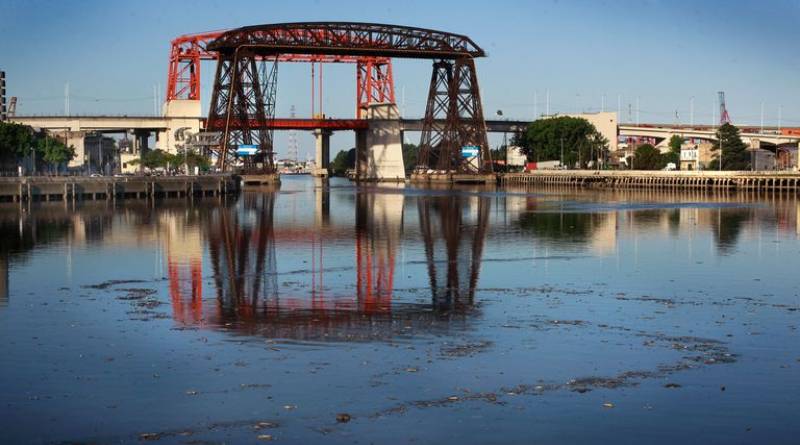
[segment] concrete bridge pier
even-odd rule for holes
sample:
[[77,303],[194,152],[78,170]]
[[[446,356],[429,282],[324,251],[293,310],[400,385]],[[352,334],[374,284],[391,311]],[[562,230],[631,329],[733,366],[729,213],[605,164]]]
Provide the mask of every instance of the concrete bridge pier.
[[374,103],[368,105],[366,117],[369,122],[369,129],[356,131],[356,179],[362,181],[395,181],[399,182],[405,180],[405,170],[402,149],[402,124],[397,106],[393,103]]
[[332,133],[330,130],[322,129],[318,129],[313,132],[316,140],[315,169],[312,173],[314,177],[328,177],[329,175],[330,141],[330,137]]
[[800,171],[800,142],[798,142],[797,145],[797,150],[798,148],[797,155],[796,159],[797,161],[796,166]]
[[74,146],[76,157],[68,162],[68,167],[78,167],[83,166],[87,158],[85,146],[85,141],[86,131],[73,130],[71,129],[63,132],[64,139],[67,146]]

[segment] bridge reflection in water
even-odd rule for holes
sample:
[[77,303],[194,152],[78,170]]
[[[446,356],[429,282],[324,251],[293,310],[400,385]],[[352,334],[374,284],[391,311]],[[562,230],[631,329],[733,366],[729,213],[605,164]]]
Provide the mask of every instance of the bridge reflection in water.
[[[170,285],[175,320],[184,325],[198,325],[248,335],[301,340],[364,341],[408,335],[422,331],[448,329],[452,322],[465,322],[472,309],[489,214],[489,198],[457,195],[421,196],[416,198],[419,215],[419,231],[422,235],[430,285],[430,302],[420,301],[415,291],[393,301],[398,247],[403,237],[405,196],[401,191],[355,193],[355,231],[349,235],[354,243],[355,267],[351,276],[337,274],[330,287],[322,286],[324,272],[322,257],[328,218],[317,219],[318,233],[304,240],[292,239],[285,246],[282,239],[277,242],[274,216],[277,190],[263,190],[255,193],[243,193],[238,204],[214,208],[204,227],[216,295],[216,303],[202,302],[201,282],[194,273],[171,274],[170,278],[184,281],[183,287],[177,283]],[[298,242],[307,246],[309,270],[291,272],[291,276],[301,276],[302,285],[299,289],[284,285],[279,292],[279,262],[278,252],[297,251]],[[191,281],[192,292],[179,292]],[[186,315],[187,306],[193,309],[191,318]],[[332,276],[340,268],[327,269]],[[340,245],[336,253],[341,254],[341,240],[334,240]]]
[[94,202],[73,206],[60,203],[40,203],[29,209],[18,206],[0,207],[0,311],[9,304],[13,288],[23,281],[9,271],[57,251],[64,271],[49,266],[48,273],[64,273],[70,280],[85,272],[72,261],[90,249],[114,258],[90,271],[102,279],[120,277],[122,256],[135,252],[142,257],[130,265],[160,278],[166,272],[174,322],[187,327],[201,325],[288,338],[342,338],[348,335],[367,337],[402,335],[403,326],[453,327],[471,311],[485,244],[514,256],[562,254],[590,253],[599,257],[617,256],[621,245],[642,235],[655,239],[689,239],[688,262],[695,262],[694,246],[711,246],[715,256],[735,256],[744,249],[755,252],[774,242],[774,236],[800,238],[800,202],[795,195],[776,195],[768,199],[747,194],[714,194],[644,190],[596,191],[567,188],[521,188],[516,193],[468,192],[315,186],[312,193],[269,190],[243,194],[234,201],[201,200],[188,203],[184,200],[130,201],[121,204]]
[[490,199],[486,197],[458,195],[420,196],[418,200],[419,219],[424,242],[433,301],[437,310],[464,309],[473,305],[475,289],[477,285],[484,242],[489,220]]

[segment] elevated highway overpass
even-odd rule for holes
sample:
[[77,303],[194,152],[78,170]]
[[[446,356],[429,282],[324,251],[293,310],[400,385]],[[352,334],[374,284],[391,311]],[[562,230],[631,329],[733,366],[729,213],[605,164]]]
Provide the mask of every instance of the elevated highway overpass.
[[[174,153],[179,142],[175,134],[177,130],[187,128],[194,133],[206,128],[207,118],[200,116],[199,103],[180,104],[188,101],[172,100],[163,116],[17,116],[10,119],[15,122],[56,132],[63,132],[68,142],[76,147],[78,154],[76,160],[83,160],[83,139],[86,134],[94,132],[111,133],[126,133],[134,135],[135,150],[147,147],[149,135],[156,135],[155,147]],[[688,139],[711,140],[715,138],[716,128],[710,126],[670,124],[617,124],[615,115],[611,123],[600,130],[612,144],[611,150],[616,149],[617,137],[628,138],[651,138],[658,144],[666,144],[672,135],[678,135]],[[328,147],[326,140],[333,131],[363,131],[387,121],[379,119],[332,119],[277,118],[262,122],[249,122],[250,127],[262,125],[275,130],[291,130],[314,131],[320,146]],[[761,128],[749,126],[741,126],[741,138],[747,145],[774,150],[775,147],[790,147],[797,148],[800,143],[800,131],[771,127]],[[500,133],[518,133],[524,131],[531,121],[523,120],[486,120],[486,131]],[[424,119],[401,119],[399,129],[401,133],[423,131]],[[597,118],[598,114],[587,115]]]
[[[661,143],[666,143],[674,134],[685,138],[705,140],[714,140],[716,136],[716,129],[711,127],[701,127],[674,125],[676,126],[644,124],[642,125],[619,125],[619,135],[625,137],[643,137],[652,138]],[[744,143],[752,147],[755,143],[762,146],[765,144],[775,146],[792,145],[796,146],[800,140],[800,135],[792,134],[781,134],[777,128],[766,129],[762,132],[758,129],[750,127],[741,128],[740,135]]]

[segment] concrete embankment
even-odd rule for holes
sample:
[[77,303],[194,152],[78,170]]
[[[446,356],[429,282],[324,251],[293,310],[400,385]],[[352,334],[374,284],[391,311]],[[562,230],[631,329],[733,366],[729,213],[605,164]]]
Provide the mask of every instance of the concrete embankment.
[[750,190],[798,190],[800,186],[800,172],[755,172],[725,171],[721,172],[701,171],[592,171],[583,170],[550,171],[543,170],[526,173],[500,175],[500,184],[555,184],[591,187],[639,187]]
[[0,201],[45,201],[132,198],[210,196],[221,195],[238,191],[240,182],[235,175],[202,175],[200,176],[163,176],[95,177],[14,177],[0,178]]

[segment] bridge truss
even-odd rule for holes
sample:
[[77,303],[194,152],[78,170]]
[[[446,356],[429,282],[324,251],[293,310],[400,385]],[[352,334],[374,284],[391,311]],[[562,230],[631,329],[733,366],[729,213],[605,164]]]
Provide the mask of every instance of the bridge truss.
[[[339,22],[315,23],[262,24],[224,32],[206,46],[206,51],[215,53],[219,62],[207,127],[211,131],[220,131],[224,136],[217,156],[219,168],[231,167],[237,145],[250,141],[259,147],[264,170],[271,172],[273,152],[270,135],[264,134],[260,127],[275,116],[256,108],[269,106],[270,98],[261,86],[263,82],[254,82],[255,64],[261,60],[294,61],[298,58],[354,58],[357,64],[357,118],[372,103],[395,103],[390,57],[435,60],[421,147],[424,169],[434,168],[440,171],[463,173],[491,173],[492,165],[474,61],[486,54],[472,40],[465,36],[426,29],[389,25]],[[469,161],[461,155],[464,147],[477,147],[479,162]]]
[[[322,64],[333,63],[355,64],[357,73],[356,86],[357,99],[356,116],[360,119],[370,102],[395,102],[395,96],[391,59],[387,57],[315,54],[279,54],[276,59],[280,62]],[[169,61],[166,100],[201,100],[200,87],[202,61],[218,61],[218,53],[208,50],[208,44],[223,35],[227,31],[210,32],[180,36],[172,41]]]

